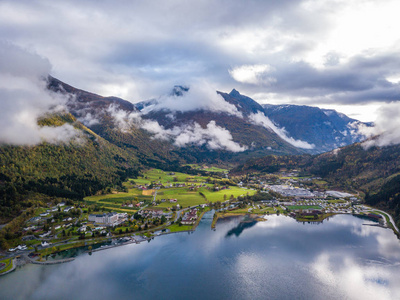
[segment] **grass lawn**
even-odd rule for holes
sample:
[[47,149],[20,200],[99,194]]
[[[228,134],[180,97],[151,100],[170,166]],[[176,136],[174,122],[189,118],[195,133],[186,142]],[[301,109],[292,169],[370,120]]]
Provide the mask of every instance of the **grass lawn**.
[[257,214],[264,214],[268,213],[270,214],[274,214],[277,212],[271,207],[268,207],[264,208],[258,209],[254,209],[250,212],[252,213]]
[[346,201],[344,200],[339,199],[335,200],[328,200],[328,203],[346,203]]
[[246,207],[246,208],[231,210],[227,211],[226,215],[227,214],[245,214],[249,213],[249,207]]
[[193,226],[191,225],[185,225],[179,226],[178,224],[174,224],[167,227],[170,231],[171,232],[187,231],[192,230]]

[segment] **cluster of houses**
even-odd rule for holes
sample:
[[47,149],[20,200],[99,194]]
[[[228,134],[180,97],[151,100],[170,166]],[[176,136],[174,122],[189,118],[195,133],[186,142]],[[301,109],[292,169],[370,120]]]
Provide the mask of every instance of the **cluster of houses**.
[[164,216],[168,219],[172,218],[172,212],[167,213],[162,211],[163,210],[155,210],[149,209],[147,210],[142,210],[138,211],[138,214],[145,218],[160,218],[163,216]]
[[72,209],[75,207],[67,207],[63,209],[60,208],[66,205],[63,202],[58,204],[56,205],[58,206],[50,207],[52,208],[45,210],[47,211],[42,213],[41,212],[40,217],[36,217],[36,221],[40,220],[42,216],[43,217],[48,217],[51,213],[59,211],[59,210],[67,213]]
[[[164,185],[160,183],[152,183],[153,188],[151,189],[158,190],[164,188],[169,188],[186,187],[186,184],[184,183],[172,183]],[[144,191],[149,190],[150,183],[145,185],[139,185],[135,186],[137,189],[144,190]]]
[[182,218],[181,224],[182,223],[184,225],[190,225],[194,224],[197,220],[198,218],[197,213],[197,209],[192,209],[188,212],[186,212]]

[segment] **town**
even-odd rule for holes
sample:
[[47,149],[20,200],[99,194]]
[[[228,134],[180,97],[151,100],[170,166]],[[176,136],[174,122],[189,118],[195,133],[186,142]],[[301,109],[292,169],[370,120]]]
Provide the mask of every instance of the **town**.
[[9,247],[7,257],[26,255],[25,262],[42,263],[54,263],[55,254],[72,248],[83,247],[88,250],[103,249],[122,244],[145,241],[162,234],[194,230],[205,212],[215,210],[214,228],[218,217],[248,215],[266,218],[272,214],[284,215],[295,219],[299,222],[320,222],[336,214],[353,214],[376,221],[381,227],[393,226],[389,216],[362,204],[359,195],[334,190],[324,189],[320,178],[300,177],[296,172],[275,174],[229,177],[226,172],[211,176],[196,176],[180,173],[151,169],[136,179],[129,179],[124,185],[125,191],[116,191],[110,194],[87,197],[83,202],[74,203],[70,200],[57,203],[47,203],[47,208],[38,208],[33,216],[26,221],[18,239],[14,240],[14,247]]

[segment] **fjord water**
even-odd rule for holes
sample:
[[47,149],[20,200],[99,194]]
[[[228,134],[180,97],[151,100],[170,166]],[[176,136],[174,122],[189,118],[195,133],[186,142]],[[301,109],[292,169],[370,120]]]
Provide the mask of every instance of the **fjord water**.
[[269,216],[267,222],[249,223],[240,223],[240,217],[220,220],[215,231],[210,229],[212,213],[207,213],[194,233],[177,233],[158,237],[148,243],[134,244],[79,256],[71,263],[47,266],[28,265],[0,279],[0,299],[7,299],[400,299],[400,243],[391,230],[362,224],[371,222],[348,215],[338,215],[320,224],[303,224],[285,216]]

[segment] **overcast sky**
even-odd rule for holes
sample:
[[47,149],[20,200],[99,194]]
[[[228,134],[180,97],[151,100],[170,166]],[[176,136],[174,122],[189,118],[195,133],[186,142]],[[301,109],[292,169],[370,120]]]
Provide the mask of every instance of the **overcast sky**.
[[40,56],[51,64],[51,74],[61,80],[76,87],[106,96],[113,95],[135,102],[159,96],[170,91],[173,85],[205,81],[216,89],[228,92],[233,88],[263,103],[285,104],[290,103],[311,105],[334,108],[351,116],[366,121],[374,121],[376,109],[383,104],[400,100],[400,1],[335,0],[325,1],[321,0],[307,1],[294,0],[260,1],[213,0],[103,1],[0,0],[0,40],[4,43],[10,43]]

